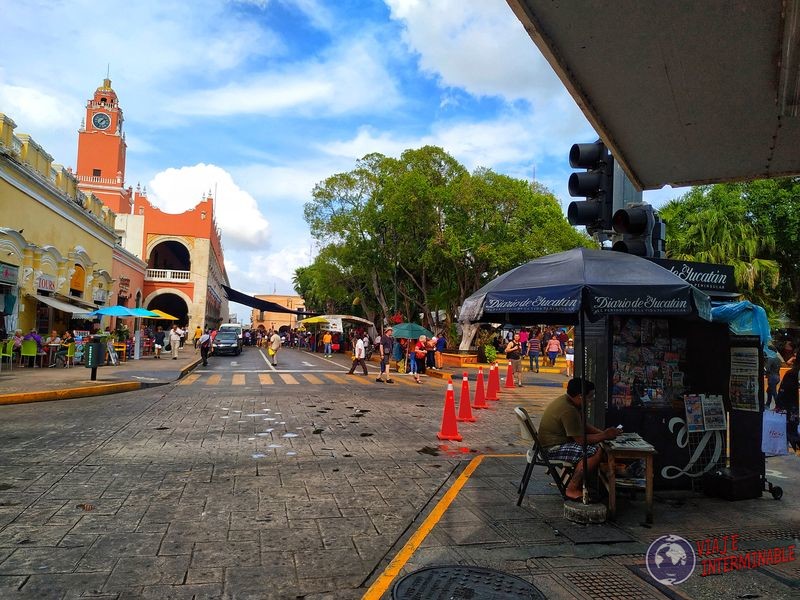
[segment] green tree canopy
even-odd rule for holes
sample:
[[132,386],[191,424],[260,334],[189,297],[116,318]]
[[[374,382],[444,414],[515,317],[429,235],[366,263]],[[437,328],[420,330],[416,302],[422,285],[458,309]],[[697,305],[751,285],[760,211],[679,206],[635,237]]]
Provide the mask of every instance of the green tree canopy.
[[329,302],[346,304],[357,297],[368,319],[387,318],[398,311],[405,321],[422,312],[429,327],[438,327],[438,311],[444,311],[448,322],[465,298],[494,277],[530,259],[594,242],[568,224],[554,195],[544,187],[480,168],[471,173],[439,147],[427,146],[405,151],[396,159],[373,153],[362,158],[351,172],[332,175],[315,186],[312,200],[304,206],[304,215],[321,250],[313,264],[296,272],[295,281],[308,306],[320,310]]

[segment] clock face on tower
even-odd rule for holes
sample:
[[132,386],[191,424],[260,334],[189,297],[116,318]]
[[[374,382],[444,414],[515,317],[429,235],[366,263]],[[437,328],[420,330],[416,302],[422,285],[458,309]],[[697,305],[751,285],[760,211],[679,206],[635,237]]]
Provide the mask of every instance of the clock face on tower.
[[92,117],[92,123],[95,128],[103,130],[108,128],[111,121],[109,115],[105,113],[99,112]]

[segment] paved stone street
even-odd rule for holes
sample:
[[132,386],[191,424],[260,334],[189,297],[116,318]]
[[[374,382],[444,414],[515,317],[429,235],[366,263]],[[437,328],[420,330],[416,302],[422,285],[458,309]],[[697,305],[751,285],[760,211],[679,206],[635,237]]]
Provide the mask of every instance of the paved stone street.
[[90,593],[100,597],[182,597],[288,598],[332,591],[335,597],[360,597],[363,586],[394,544],[464,458],[503,447],[517,436],[509,415],[497,410],[467,428],[468,455],[453,447],[449,457],[426,454],[426,448],[435,448],[445,382],[430,380],[426,386],[386,385],[354,376],[352,383],[326,386],[263,386],[215,389],[187,383],[112,396],[2,407],[1,493],[0,570],[3,596],[36,597],[42,589],[61,590],[69,597]]
[[563,503],[542,473],[535,475],[522,507],[516,507],[516,485],[523,468],[525,448],[511,409],[520,403],[534,413],[561,391],[562,376],[535,376],[538,384],[503,392],[500,401],[477,413],[478,423],[460,424],[463,443],[437,442],[446,381],[430,378],[420,387],[399,376],[394,386],[333,372],[314,375],[319,384],[288,384],[287,375],[268,379],[246,376],[224,384],[217,374],[200,372],[165,386],[117,395],[0,407],[0,598],[101,598],[350,599],[364,596],[475,456],[487,455],[400,572],[400,576],[424,565],[453,563],[494,567],[523,577],[554,598],[645,598],[681,597],[714,598],[727,589],[770,594],[770,598],[790,598],[798,581],[797,566],[692,579],[678,594],[652,586],[640,564],[648,543],[666,531],[686,535],[742,531],[762,545],[799,536],[800,526],[797,511],[797,456],[770,460],[787,494],[781,503],[768,498],[738,503],[711,500],[697,494],[657,495],[655,526],[642,527],[642,503],[623,504],[618,525],[605,525],[599,543],[585,544],[587,532],[563,522]]

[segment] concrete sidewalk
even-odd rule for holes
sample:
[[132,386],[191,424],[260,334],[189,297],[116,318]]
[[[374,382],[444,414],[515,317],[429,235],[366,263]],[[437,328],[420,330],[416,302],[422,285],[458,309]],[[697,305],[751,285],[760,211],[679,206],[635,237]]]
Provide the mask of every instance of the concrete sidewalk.
[[172,360],[168,353],[158,360],[149,355],[138,360],[130,359],[115,366],[105,366],[98,368],[96,381],[91,381],[91,370],[80,364],[67,368],[28,368],[15,365],[10,369],[8,364],[4,363],[0,372],[0,405],[84,397],[126,392],[163,384],[180,379],[200,363],[200,353],[187,344],[179,353],[177,360]]
[[[645,524],[643,494],[635,500],[622,497],[617,521],[598,525],[578,525],[564,519],[564,502],[542,468],[536,469],[521,508],[516,506],[518,483],[526,462],[523,456],[508,454],[479,456],[452,478],[409,531],[392,549],[382,571],[376,574],[364,599],[389,599],[389,590],[406,575],[424,567],[451,565],[492,568],[515,575],[534,584],[544,597],[555,599],[662,599],[769,598],[773,600],[797,598],[800,581],[800,570],[796,562],[701,577],[703,559],[720,559],[724,554],[718,549],[703,557],[697,555],[697,566],[688,580],[679,585],[663,585],[650,576],[644,560],[649,544],[664,535],[679,535],[695,546],[703,540],[723,539],[725,535],[738,535],[738,549],[735,554],[796,545],[800,536],[800,517],[797,510],[799,458],[793,455],[770,459],[768,467],[782,479],[773,479],[785,488],[784,500],[776,501],[766,492],[761,499],[733,502],[712,498],[690,491],[656,491],[655,524]],[[518,448],[509,448],[509,452],[525,450],[521,442]]]

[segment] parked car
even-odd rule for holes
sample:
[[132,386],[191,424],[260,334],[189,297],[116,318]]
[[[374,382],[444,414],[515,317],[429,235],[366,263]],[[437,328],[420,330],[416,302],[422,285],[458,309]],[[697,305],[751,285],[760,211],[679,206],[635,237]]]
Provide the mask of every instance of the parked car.
[[239,355],[242,350],[240,341],[235,331],[218,331],[218,332],[214,339],[212,347],[214,354],[220,355],[228,353],[235,355]]

